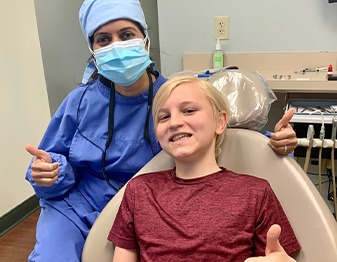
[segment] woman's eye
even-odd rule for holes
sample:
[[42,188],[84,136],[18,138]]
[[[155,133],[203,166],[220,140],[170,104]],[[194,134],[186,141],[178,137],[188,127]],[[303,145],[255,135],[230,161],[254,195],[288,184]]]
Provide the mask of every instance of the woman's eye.
[[111,37],[106,37],[108,36],[102,37],[104,36],[97,38],[96,43],[102,45],[106,45],[110,44],[111,41]]
[[124,32],[120,37],[123,41],[128,40],[134,38],[135,34],[131,32]]

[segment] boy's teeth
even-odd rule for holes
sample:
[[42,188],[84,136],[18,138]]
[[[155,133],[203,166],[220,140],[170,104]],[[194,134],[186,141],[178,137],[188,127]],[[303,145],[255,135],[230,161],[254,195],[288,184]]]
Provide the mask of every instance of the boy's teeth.
[[189,135],[185,134],[181,134],[183,135],[180,135],[173,137],[172,142],[173,140],[173,142],[186,137],[189,137]]

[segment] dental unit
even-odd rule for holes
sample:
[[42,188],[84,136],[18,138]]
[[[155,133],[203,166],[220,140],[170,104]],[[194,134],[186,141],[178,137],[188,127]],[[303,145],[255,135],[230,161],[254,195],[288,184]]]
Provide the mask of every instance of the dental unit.
[[323,148],[331,148],[331,168],[333,192],[333,197],[334,207],[335,213],[337,209],[336,188],[335,165],[334,152],[337,147],[336,141],[337,123],[337,105],[329,108],[333,111],[331,139],[325,139],[325,126],[323,113],[320,109],[309,113],[309,115],[320,113],[322,118],[321,126],[319,136],[319,138],[314,138],[315,133],[313,124],[309,124],[307,132],[307,138],[298,138],[298,147],[303,147],[307,148],[306,151],[305,162],[303,168],[304,172],[308,173],[309,163],[310,163],[311,155],[312,148],[319,148],[318,163],[318,177],[319,181],[318,183],[319,187],[318,189],[321,195],[322,193],[322,154]]

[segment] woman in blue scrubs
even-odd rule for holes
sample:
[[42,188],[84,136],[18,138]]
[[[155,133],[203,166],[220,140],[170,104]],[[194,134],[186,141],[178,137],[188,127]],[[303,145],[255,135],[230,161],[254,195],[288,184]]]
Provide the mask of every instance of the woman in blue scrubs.
[[[80,261],[85,240],[91,227],[103,208],[122,186],[161,149],[155,138],[151,110],[153,97],[166,79],[155,70],[149,56],[150,43],[144,13],[138,0],[85,0],[79,12],[81,27],[93,57],[86,70],[83,83],[71,92],[62,103],[54,115],[38,148],[29,145],[25,148],[34,157],[26,173],[26,178],[31,184],[40,200],[41,212],[37,226],[36,244],[28,259],[30,261]],[[277,130],[283,130],[275,133],[270,142],[276,152],[283,154],[285,144],[291,152],[296,146],[296,135],[288,123],[292,114],[288,114],[281,121]]]

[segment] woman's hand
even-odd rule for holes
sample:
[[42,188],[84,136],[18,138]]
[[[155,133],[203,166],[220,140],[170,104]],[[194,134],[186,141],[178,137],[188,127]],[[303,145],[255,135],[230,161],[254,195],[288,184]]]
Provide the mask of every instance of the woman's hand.
[[31,170],[32,168],[31,174],[32,180],[39,186],[49,187],[53,185],[57,179],[58,178],[59,168],[59,163],[55,162],[56,163],[52,163],[52,160],[49,154],[46,152],[30,145],[26,145],[25,147],[28,152],[35,158],[33,158],[33,162],[31,165]]
[[259,257],[249,258],[244,261],[246,262],[295,262],[297,261],[292,258],[285,252],[278,239],[280,235],[281,231],[281,227],[279,225],[275,224],[269,228],[269,229],[267,233],[267,242],[266,246],[265,255],[264,257]]
[[282,155],[287,155],[292,152],[294,151],[294,150],[297,146],[298,141],[297,140],[296,134],[289,122],[294,114],[295,113],[295,109],[291,108],[284,114],[282,118],[276,125],[274,131],[275,132],[270,135],[269,145],[277,154]]

